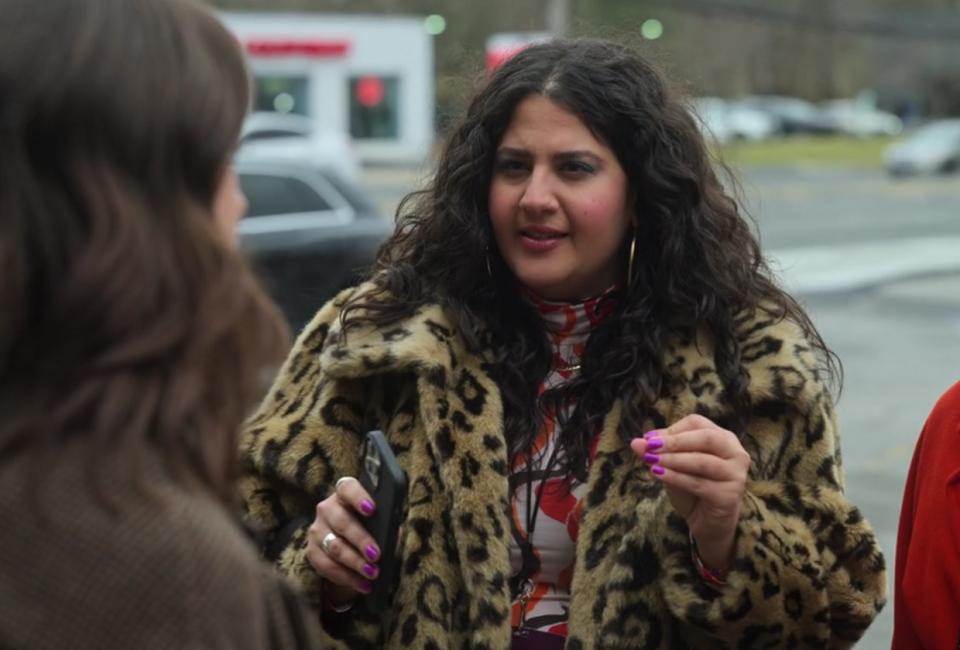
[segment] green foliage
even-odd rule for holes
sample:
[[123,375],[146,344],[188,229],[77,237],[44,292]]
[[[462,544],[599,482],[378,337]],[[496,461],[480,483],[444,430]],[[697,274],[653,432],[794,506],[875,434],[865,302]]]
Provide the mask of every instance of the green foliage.
[[733,167],[748,166],[787,166],[877,168],[882,165],[882,153],[894,139],[886,137],[865,139],[843,136],[815,136],[808,137],[797,136],[778,138],[757,142],[735,141],[720,147],[718,153],[725,162]]

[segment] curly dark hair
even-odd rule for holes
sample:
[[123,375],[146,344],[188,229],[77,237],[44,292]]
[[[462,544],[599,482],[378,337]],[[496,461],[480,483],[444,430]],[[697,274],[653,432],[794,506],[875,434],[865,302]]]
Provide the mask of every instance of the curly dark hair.
[[[622,433],[627,439],[640,434],[639,425],[671,381],[661,354],[670,337],[704,331],[711,336],[718,371],[734,416],[723,424],[741,432],[751,408],[736,319],[759,307],[800,324],[818,352],[827,377],[840,381],[840,366],[799,304],[775,283],[749,222],[721,184],[697,124],[686,106],[653,65],[625,46],[597,40],[559,40],[528,47],[498,69],[473,99],[465,117],[452,133],[429,186],[406,197],[399,207],[397,231],[382,249],[372,273],[373,290],[355,295],[344,311],[345,328],[368,322],[381,324],[395,321],[428,302],[439,301],[470,345],[492,343],[496,358],[493,368],[504,399],[505,432],[511,455],[530,449],[548,405],[574,400],[577,408],[562,427],[561,440],[571,473],[583,477],[590,436],[616,399],[623,399]],[[496,150],[518,104],[531,94],[541,94],[579,117],[597,138],[613,150],[628,178],[637,252],[628,287],[618,293],[615,313],[589,337],[579,377],[537,399],[537,388],[550,369],[549,346],[542,321],[498,255],[486,206]]]
[[157,451],[181,480],[231,500],[236,466],[236,439],[240,425],[263,392],[265,375],[276,368],[286,347],[287,332],[279,313],[259,286],[242,255],[215,221],[212,206],[237,142],[250,97],[249,76],[238,43],[209,10],[193,0],[105,0],[96,2],[0,0],[0,227],[0,456],[30,451],[35,459],[64,458],[63,444],[79,441],[96,492],[106,497],[102,476],[122,472],[136,484],[137,460],[146,449]]

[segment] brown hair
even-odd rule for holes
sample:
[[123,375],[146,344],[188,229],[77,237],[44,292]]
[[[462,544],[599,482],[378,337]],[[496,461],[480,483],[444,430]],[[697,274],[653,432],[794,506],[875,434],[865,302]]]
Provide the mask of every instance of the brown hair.
[[55,454],[57,443],[80,435],[89,441],[91,473],[108,466],[128,467],[132,458],[149,446],[159,449],[185,480],[196,480],[225,498],[234,476],[236,433],[282,352],[287,334],[278,312],[257,284],[246,263],[213,221],[212,200],[229,162],[249,101],[249,77],[236,42],[211,13],[189,0],[0,0],[0,293],[0,455],[27,448]]

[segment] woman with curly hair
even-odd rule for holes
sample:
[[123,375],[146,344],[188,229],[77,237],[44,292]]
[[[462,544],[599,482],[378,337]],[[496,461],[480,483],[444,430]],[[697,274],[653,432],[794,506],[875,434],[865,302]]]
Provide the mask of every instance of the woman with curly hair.
[[[324,306],[303,333],[242,441],[245,501],[249,516],[267,531],[264,552],[311,594],[331,648],[507,648],[848,647],[860,637],[884,603],[885,565],[871,528],[845,497],[830,385],[836,362],[802,308],[774,282],[750,227],[716,177],[695,121],[651,64],[624,47],[597,41],[558,41],[530,47],[499,68],[479,91],[448,142],[429,187],[404,201],[395,235],[384,245],[370,280]],[[361,523],[377,507],[356,479],[360,441],[368,428],[385,431],[409,480],[391,607],[381,616],[361,596],[377,581],[381,551]]]
[[248,73],[236,41],[207,9],[189,0],[0,0],[0,483],[0,647],[9,649],[304,648],[317,626],[300,612],[295,592],[260,558],[236,519],[237,438],[243,421],[265,389],[264,377],[281,362],[287,334],[279,314],[260,289],[235,244],[234,228],[246,205],[229,164],[249,101]]

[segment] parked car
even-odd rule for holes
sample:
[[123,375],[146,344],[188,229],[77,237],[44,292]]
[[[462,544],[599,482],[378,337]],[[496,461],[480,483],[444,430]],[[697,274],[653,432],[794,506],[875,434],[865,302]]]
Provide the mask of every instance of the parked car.
[[379,247],[392,233],[393,224],[368,202],[359,188],[328,168],[309,162],[264,160],[238,154],[235,164],[241,187],[248,199],[249,210],[238,226],[241,247],[248,253],[265,286],[280,306],[293,329],[297,331],[307,323],[319,307],[339,291],[356,282],[362,272],[369,268]]
[[884,163],[887,170],[891,175],[902,176],[918,174],[945,173],[960,169],[960,119],[945,119],[930,122],[914,131],[911,136],[890,146],[885,152]]
[[699,120],[702,131],[721,143],[739,139],[755,141],[767,138],[776,133],[778,124],[771,116],[759,110],[734,102],[715,97],[699,97],[692,100],[692,110]]
[[828,134],[837,132],[837,128],[832,119],[823,111],[808,101],[793,97],[766,95],[768,96],[750,96],[741,100],[741,105],[765,112],[773,119],[778,126],[778,132],[785,134]]
[[710,138],[719,143],[724,143],[732,139],[733,135],[729,126],[727,105],[724,100],[716,97],[697,97],[692,100],[691,105],[692,112],[698,121],[698,125],[705,137]]
[[823,110],[834,123],[838,131],[858,137],[891,136],[901,134],[904,125],[899,117],[891,113],[879,110],[873,107],[860,104],[854,100],[834,100],[825,104]]
[[734,138],[753,141],[766,139],[776,134],[780,127],[779,121],[770,114],[739,102],[729,102],[727,114],[728,127]]
[[355,183],[359,178],[360,172],[359,160],[349,134],[319,128],[315,121],[302,115],[264,111],[251,113],[245,121],[241,132],[240,151],[243,155],[279,161],[297,161],[308,160],[335,171],[344,179]]

